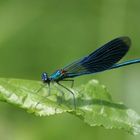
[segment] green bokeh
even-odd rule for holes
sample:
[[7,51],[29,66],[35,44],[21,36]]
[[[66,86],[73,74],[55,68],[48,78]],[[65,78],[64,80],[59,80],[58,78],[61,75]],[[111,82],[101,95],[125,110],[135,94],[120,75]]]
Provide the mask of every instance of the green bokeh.
[[[69,0],[28,0],[0,0],[0,65],[1,63],[0,72],[0,77],[8,77],[30,79],[40,80],[40,76],[43,71],[50,73],[57,69],[62,67],[76,59],[86,55],[110,40],[116,37],[126,35],[131,37],[132,41],[132,47],[129,53],[123,60],[125,60],[140,57],[140,27],[139,29],[140,21],[140,1],[138,0],[133,1],[129,0]],[[69,114],[60,115],[48,117],[36,117],[21,110],[16,107],[11,106],[5,103],[0,103],[0,140],[51,140],[55,139],[60,140],[65,139],[69,140],[73,139],[80,140],[94,139],[99,140],[139,140],[140,136],[132,136],[120,130],[106,130],[100,127],[90,127],[77,118]],[[106,85],[116,101],[123,101],[126,105],[135,110],[140,114],[139,105],[140,93],[139,95],[140,85],[139,78],[140,80],[140,64],[130,66],[116,70],[109,71],[99,74],[76,78],[76,85],[87,82],[90,79],[94,78],[99,79],[101,83]]]

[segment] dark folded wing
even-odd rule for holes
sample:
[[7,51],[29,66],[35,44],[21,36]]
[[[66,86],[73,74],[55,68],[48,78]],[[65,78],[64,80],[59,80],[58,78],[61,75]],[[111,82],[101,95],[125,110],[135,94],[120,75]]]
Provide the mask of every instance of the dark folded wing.
[[129,49],[129,47],[131,43],[130,39],[127,37],[119,37],[121,38],[117,38],[109,42],[95,51],[89,55],[77,61],[76,61],[69,65],[65,67],[64,68],[65,74],[64,78],[76,77],[77,76],[87,74],[95,73],[103,71],[108,69],[116,63],[126,54]]

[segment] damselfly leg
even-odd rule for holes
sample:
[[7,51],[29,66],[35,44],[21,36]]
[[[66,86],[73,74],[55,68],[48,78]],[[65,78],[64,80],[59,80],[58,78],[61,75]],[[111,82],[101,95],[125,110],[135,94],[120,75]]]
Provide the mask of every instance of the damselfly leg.
[[46,96],[50,96],[50,83],[45,84],[41,85],[41,87],[35,92],[36,94],[40,92],[41,90],[47,86],[48,86],[48,95]]
[[73,88],[74,84],[74,80],[72,79],[66,79],[61,81],[70,81],[71,83],[71,88]]
[[68,88],[58,82],[56,83],[71,93],[72,97],[73,95],[74,108],[76,111],[76,101],[74,93]]

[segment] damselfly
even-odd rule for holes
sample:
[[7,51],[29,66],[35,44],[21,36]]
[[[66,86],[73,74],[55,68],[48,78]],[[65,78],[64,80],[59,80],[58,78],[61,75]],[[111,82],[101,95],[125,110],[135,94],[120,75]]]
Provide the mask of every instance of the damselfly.
[[80,59],[68,65],[63,68],[58,70],[51,75],[49,77],[48,74],[46,72],[42,73],[42,81],[47,84],[50,88],[50,83],[55,82],[70,92],[73,96],[74,101],[74,105],[76,108],[75,98],[74,94],[71,90],[60,83],[60,81],[72,81],[73,84],[74,80],[70,78],[72,78],[77,77],[82,75],[93,74],[98,73],[103,71],[117,68],[132,64],[136,63],[140,63],[140,59],[135,59],[127,61],[121,63],[117,63],[128,51],[131,44],[131,41],[129,37],[119,37],[109,42],[93,52],[87,56]]

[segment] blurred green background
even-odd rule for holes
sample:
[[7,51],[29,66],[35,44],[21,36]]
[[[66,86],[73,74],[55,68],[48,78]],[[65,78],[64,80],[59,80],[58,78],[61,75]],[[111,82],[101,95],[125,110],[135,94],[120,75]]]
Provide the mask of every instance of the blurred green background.
[[[76,59],[86,55],[90,53],[97,48],[114,38],[125,35],[131,37],[132,41],[132,48],[123,60],[131,59],[140,57],[140,1],[138,0],[58,0],[0,0],[0,77],[22,78],[25,79],[40,80],[41,73],[45,71],[51,74],[55,70],[62,67]],[[13,106],[0,102],[0,140],[51,140],[55,139],[60,140],[65,139],[69,140],[73,139],[80,140],[90,140],[94,139],[99,140],[140,140],[140,135],[133,136],[121,130],[106,130],[101,127],[90,127],[74,116],[67,114],[63,114],[55,116],[45,117],[37,117]],[[76,78],[76,85],[83,84],[87,82],[90,79],[94,78],[99,80],[103,84],[107,86],[115,101],[119,102],[123,102],[129,107],[135,110],[140,114],[139,105],[140,107],[140,79],[140,64],[130,66],[110,71],[104,72],[99,74]]]

